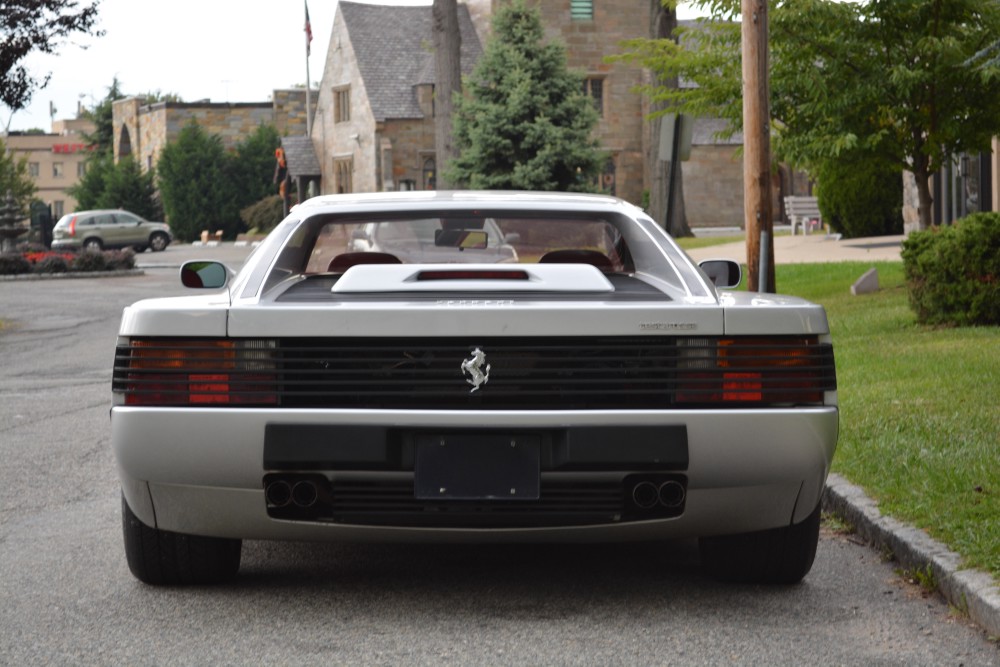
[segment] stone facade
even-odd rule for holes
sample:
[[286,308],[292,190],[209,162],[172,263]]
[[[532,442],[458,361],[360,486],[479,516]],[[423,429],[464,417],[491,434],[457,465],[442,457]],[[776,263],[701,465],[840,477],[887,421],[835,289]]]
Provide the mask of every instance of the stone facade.
[[[633,89],[642,83],[642,69],[633,65],[605,62],[606,57],[620,53],[619,43],[626,39],[649,36],[648,2],[632,0],[603,0],[593,3],[593,20],[576,20],[571,17],[570,0],[532,0],[540,10],[548,38],[565,44],[569,67],[600,83],[602,95],[601,116],[595,131],[601,148],[613,162],[613,171],[607,168],[602,184],[606,187],[613,182],[613,194],[634,203],[640,203],[645,188],[643,152],[643,97]],[[506,0],[494,0],[494,7]]]
[[195,122],[208,133],[220,137],[225,148],[232,149],[244,140],[262,124],[273,124],[281,135],[304,135],[306,131],[305,104],[307,92],[303,89],[275,90],[272,102],[250,103],[221,103],[201,102],[191,103],[159,102],[147,106],[140,98],[131,97],[113,102],[114,148],[115,160],[130,154],[146,169],[154,167],[163,148],[189,123]]

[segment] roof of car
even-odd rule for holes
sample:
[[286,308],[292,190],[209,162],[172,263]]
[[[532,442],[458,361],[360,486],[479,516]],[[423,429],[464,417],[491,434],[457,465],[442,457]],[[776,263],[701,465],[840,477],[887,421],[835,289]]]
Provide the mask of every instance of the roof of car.
[[393,210],[405,207],[428,208],[464,208],[475,206],[524,209],[531,208],[558,210],[590,210],[596,208],[611,209],[615,208],[637,210],[633,205],[612,196],[595,194],[517,191],[491,191],[459,190],[455,191],[412,191],[324,195],[312,198],[297,206],[292,210],[325,208],[329,209],[385,207]]

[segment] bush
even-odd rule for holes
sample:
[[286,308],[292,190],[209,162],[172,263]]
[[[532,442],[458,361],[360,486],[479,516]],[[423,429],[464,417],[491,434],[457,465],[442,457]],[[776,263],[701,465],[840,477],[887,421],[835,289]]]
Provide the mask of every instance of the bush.
[[130,247],[122,250],[106,251],[103,254],[105,258],[107,270],[129,270],[135,268],[135,253]]
[[[274,195],[261,200],[241,210],[239,215],[249,230],[255,229],[264,234],[269,232],[283,219],[283,204],[280,195]],[[290,205],[295,205],[294,197]]]
[[86,250],[80,252],[72,262],[71,267],[73,271],[90,272],[105,271],[108,267],[108,262],[103,252]]
[[1000,213],[977,213],[960,220],[948,227],[940,227],[913,233],[904,241],[902,254],[910,301],[919,322],[927,324],[976,325],[1000,325]]
[[20,254],[6,253],[0,255],[0,275],[14,275],[28,273],[32,272],[32,265],[27,259]]
[[34,263],[34,272],[45,274],[64,273],[69,270],[69,263],[62,255],[50,255]]
[[848,238],[903,234],[902,208],[903,200],[903,180],[899,170],[880,166],[875,160],[861,158],[835,160],[820,166],[816,171],[818,183],[816,194],[824,222],[829,224],[832,230]]

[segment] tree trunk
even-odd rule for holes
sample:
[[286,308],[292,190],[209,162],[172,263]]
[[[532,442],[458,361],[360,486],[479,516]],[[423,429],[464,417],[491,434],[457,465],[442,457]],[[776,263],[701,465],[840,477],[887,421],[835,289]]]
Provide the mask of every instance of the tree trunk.
[[929,166],[929,160],[921,154],[914,159],[912,170],[917,189],[918,199],[919,229],[924,230],[929,229],[933,224],[933,197],[931,192]]
[[433,0],[433,40],[435,52],[435,75],[434,109],[436,166],[436,186],[438,190],[451,187],[445,176],[448,164],[457,154],[452,137],[452,122],[453,98],[456,93],[461,91],[461,70],[460,55],[461,39],[458,20],[457,0]]
[[[660,159],[659,152],[660,133],[663,120],[660,116],[650,119],[646,129],[649,133],[647,140],[646,171],[649,177],[649,199],[648,212],[651,217],[666,228],[667,202],[670,163]],[[676,11],[663,7],[661,0],[650,0],[650,39],[672,39],[677,23]],[[667,230],[673,237],[693,236],[687,223],[683,195],[683,174],[682,163],[677,162],[678,169],[675,196],[673,222]],[[677,87],[678,82],[676,78],[667,80],[661,79],[654,74],[652,83],[657,86]],[[666,108],[664,104],[653,102],[649,112],[661,111]]]

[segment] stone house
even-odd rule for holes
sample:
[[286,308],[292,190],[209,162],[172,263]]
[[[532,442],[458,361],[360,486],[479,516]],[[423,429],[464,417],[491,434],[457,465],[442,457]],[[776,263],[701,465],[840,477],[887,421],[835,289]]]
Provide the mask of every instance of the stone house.
[[[392,190],[435,189],[437,168],[434,143],[434,55],[429,45],[432,40],[430,6],[405,7],[339,2],[326,58],[311,137],[322,172],[322,193],[365,192]],[[483,50],[466,5],[459,5],[462,71],[467,76]]]

